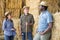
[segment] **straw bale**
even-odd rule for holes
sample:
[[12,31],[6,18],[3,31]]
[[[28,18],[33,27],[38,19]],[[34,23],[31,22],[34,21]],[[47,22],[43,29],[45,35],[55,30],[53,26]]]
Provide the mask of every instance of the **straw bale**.
[[20,28],[20,19],[16,18],[13,18],[14,26],[16,30],[16,38],[19,40],[21,40],[21,36],[20,31],[21,33]]
[[6,11],[12,11],[12,17],[15,18],[19,18],[20,13],[20,9],[15,8],[13,9],[6,9]]
[[54,23],[52,30],[52,36],[51,40],[60,40],[60,12],[58,12],[54,14],[53,13]]
[[6,0],[6,8],[21,8],[22,6],[22,0]]

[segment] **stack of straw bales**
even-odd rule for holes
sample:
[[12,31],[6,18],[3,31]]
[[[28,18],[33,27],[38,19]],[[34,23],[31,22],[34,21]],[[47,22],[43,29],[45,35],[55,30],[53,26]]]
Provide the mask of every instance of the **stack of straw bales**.
[[4,9],[3,11],[4,7],[3,9],[4,3],[3,5],[3,0],[0,0],[0,35],[2,32],[2,22],[4,14]]
[[15,40],[21,40],[21,35],[20,32],[21,34],[20,27],[20,19],[16,18],[13,18],[14,26],[16,30],[16,35]]
[[51,40],[60,40],[60,12],[58,12],[54,14],[53,13],[54,23],[52,30],[52,36]]
[[6,0],[6,8],[19,8],[17,9],[21,8],[22,4],[22,0]]
[[6,11],[12,11],[12,15],[14,18],[18,18],[20,14],[21,11],[20,11],[22,7],[22,0],[6,0]]

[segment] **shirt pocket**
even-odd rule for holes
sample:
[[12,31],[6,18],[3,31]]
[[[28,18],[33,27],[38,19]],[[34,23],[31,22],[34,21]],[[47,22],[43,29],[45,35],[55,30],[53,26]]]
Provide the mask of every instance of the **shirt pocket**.
[[28,23],[31,23],[32,20],[31,19],[33,18],[29,17],[28,17],[27,21],[28,19]]

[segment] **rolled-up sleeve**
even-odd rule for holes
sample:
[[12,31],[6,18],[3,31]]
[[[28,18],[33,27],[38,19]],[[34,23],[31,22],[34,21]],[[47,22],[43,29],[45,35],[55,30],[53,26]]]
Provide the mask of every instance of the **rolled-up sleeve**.
[[47,17],[47,23],[53,22],[53,18],[51,14],[48,14]]

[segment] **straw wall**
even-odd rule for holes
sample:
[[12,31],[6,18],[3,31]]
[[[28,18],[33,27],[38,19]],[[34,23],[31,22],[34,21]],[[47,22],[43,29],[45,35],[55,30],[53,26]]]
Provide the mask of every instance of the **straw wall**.
[[21,35],[20,32],[21,34],[20,27],[20,19],[16,18],[13,18],[14,26],[16,30],[16,35],[15,40],[21,40]]
[[1,31],[0,29],[0,35],[2,32],[2,23],[4,11],[3,9],[5,8],[3,8],[4,4],[3,2],[5,1],[1,0],[0,1],[0,27]]
[[58,13],[57,11],[57,13],[53,15],[54,20],[54,24],[52,30],[52,36],[51,40],[60,40],[60,12]]
[[20,11],[22,7],[22,0],[6,0],[6,11],[12,11],[12,15],[14,18],[18,18],[20,14],[21,11]]

